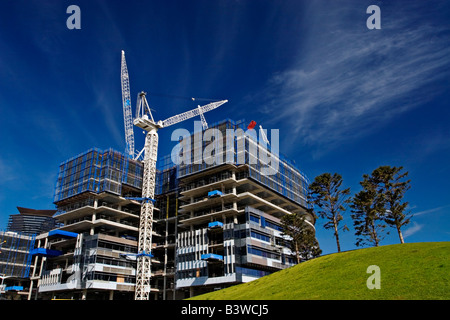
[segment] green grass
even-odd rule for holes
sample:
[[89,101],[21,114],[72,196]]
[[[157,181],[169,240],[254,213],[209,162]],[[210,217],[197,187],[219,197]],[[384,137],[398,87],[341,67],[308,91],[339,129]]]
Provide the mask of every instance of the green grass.
[[[191,298],[201,300],[307,300],[311,299],[320,300],[427,300],[450,299],[450,242],[432,242],[430,243],[411,243],[368,248],[328,255],[311,260],[248,283],[242,284]],[[369,290],[365,282],[371,275],[366,272],[369,265],[377,265],[380,269],[381,288]]]

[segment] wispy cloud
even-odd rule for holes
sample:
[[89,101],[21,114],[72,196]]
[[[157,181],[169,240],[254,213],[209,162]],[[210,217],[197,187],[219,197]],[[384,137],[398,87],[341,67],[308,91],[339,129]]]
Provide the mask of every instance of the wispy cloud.
[[368,30],[365,26],[365,21],[360,19],[361,13],[353,14],[352,9],[343,7],[336,10],[326,10],[330,14],[322,18],[321,23],[308,25],[305,29],[311,41],[305,41],[301,50],[302,54],[297,65],[274,76],[265,89],[266,95],[266,112],[274,114],[273,110],[280,111],[271,119],[289,124],[298,138],[295,142],[321,147],[329,147],[337,142],[362,136],[387,124],[389,121],[433,97],[442,88],[430,86],[438,81],[449,77],[450,56],[449,35],[430,20],[421,20],[421,10],[407,12],[402,15],[399,7],[398,15],[391,12],[391,17],[385,19],[381,30]]
[[423,224],[419,224],[415,222],[413,222],[413,224],[410,228],[406,229],[403,233],[404,238],[411,236],[419,231],[423,228]]
[[424,210],[414,213],[415,218],[416,217],[422,215],[428,214],[441,211],[442,209],[450,207],[450,205],[445,205],[447,206],[440,206],[435,208]]

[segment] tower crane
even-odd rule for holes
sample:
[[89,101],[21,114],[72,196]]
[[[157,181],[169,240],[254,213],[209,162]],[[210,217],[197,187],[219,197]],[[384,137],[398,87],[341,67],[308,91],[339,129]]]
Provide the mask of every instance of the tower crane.
[[[132,123],[147,132],[145,140],[144,151],[144,169],[142,187],[142,199],[153,199],[154,197],[156,178],[156,167],[158,143],[158,130],[175,124],[199,115],[202,117],[204,113],[212,110],[229,101],[228,100],[216,101],[189,111],[173,116],[165,120],[156,122],[153,117],[146,99],[146,93],[140,92],[136,112],[136,117]],[[135,300],[148,300],[150,291],[152,232],[153,216],[153,201],[143,201],[141,207],[139,228],[138,253],[136,257],[137,262],[136,279]]]
[[135,152],[133,124],[131,105],[130,87],[128,71],[125,58],[125,53],[122,49],[121,66],[121,79],[122,97],[124,120],[125,136],[126,144],[126,148],[125,152],[128,156],[133,157]]

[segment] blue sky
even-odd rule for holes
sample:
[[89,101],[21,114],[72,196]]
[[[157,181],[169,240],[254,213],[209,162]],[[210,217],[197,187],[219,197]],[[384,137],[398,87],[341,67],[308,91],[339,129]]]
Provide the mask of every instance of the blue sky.
[[[163,119],[198,106],[191,100],[164,96],[228,99],[228,103],[205,115],[209,123],[225,118],[255,120],[267,129],[280,129],[280,149],[311,179],[324,172],[339,172],[352,193],[358,193],[360,177],[381,165],[404,166],[412,182],[406,198],[415,217],[404,230],[406,242],[450,240],[450,196],[448,184],[450,177],[450,98],[450,3],[446,1],[270,1],[266,0],[214,1],[85,1],[1,0],[0,5],[0,80],[1,136],[0,171],[0,229],[6,228],[8,216],[17,213],[16,206],[44,209],[53,208],[53,195],[58,167],[61,162],[93,147],[125,150],[120,81],[120,54],[125,49],[130,76],[133,107],[138,92],[145,90],[156,119]],[[316,225],[318,239],[324,253],[336,252],[336,247],[332,232],[322,229],[323,221],[319,220]],[[381,30],[370,30],[366,27],[367,7],[374,4],[381,8]],[[68,30],[66,8],[73,3],[81,8],[81,30]],[[342,250],[353,250],[355,241],[350,211],[344,221],[351,231],[341,235]],[[159,155],[167,154],[171,151],[170,132],[161,130]],[[399,243],[393,229],[381,244]],[[136,129],[136,147],[143,147],[143,134]]]

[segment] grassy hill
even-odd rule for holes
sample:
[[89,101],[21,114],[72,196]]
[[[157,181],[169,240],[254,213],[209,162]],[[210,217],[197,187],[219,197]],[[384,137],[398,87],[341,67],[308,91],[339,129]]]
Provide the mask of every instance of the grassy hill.
[[[330,300],[338,299],[343,300],[371,300],[378,299],[387,300],[416,299],[427,300],[450,299],[450,242],[434,242],[432,243],[411,243],[368,248],[344,252],[323,256],[275,273],[251,282],[191,298],[201,300],[305,300],[309,299]],[[366,272],[369,265],[377,265],[380,269],[381,288],[369,290],[365,282],[372,275]]]

